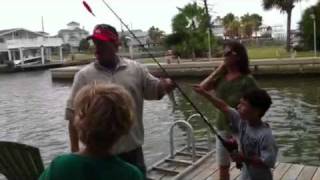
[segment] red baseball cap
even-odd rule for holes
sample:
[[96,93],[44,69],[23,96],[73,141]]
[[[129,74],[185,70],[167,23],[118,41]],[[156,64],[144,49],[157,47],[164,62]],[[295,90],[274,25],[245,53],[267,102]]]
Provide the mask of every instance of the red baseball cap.
[[111,42],[117,44],[119,44],[119,39],[118,34],[115,28],[109,25],[105,24],[98,24],[100,25],[96,25],[93,31],[93,34],[86,39],[94,39],[106,42]]

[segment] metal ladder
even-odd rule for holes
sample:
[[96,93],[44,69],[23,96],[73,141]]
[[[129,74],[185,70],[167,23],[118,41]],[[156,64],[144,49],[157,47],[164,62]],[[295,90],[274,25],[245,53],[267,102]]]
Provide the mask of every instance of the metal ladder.
[[[147,169],[147,179],[151,180],[168,179],[182,179],[190,172],[201,164],[205,160],[210,157],[213,153],[211,143],[211,137],[210,133],[207,128],[207,139],[201,139],[198,141],[195,140],[193,127],[191,126],[189,122],[196,117],[200,116],[197,114],[193,114],[186,121],[182,120],[177,121],[172,124],[170,128],[170,154]],[[178,125],[185,127],[187,132],[187,144],[179,150],[175,151],[174,144],[174,127]],[[204,140],[208,141],[206,146],[202,145],[198,145],[197,142],[204,141]]]

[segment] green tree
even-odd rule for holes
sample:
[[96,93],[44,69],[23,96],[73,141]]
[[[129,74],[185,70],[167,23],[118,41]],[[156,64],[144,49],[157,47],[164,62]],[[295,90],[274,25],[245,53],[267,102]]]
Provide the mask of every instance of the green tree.
[[224,26],[226,27],[231,23],[236,20],[236,17],[231,13],[229,13],[223,17],[222,21]]
[[254,29],[256,32],[260,29],[258,28],[262,25],[262,21],[263,19],[261,18],[263,17],[258,14],[254,13],[255,14],[251,14],[251,19],[254,25]]
[[[207,33],[208,17],[206,13],[205,14],[205,9],[199,6],[195,3],[191,3],[186,5],[186,6],[182,8],[178,8],[179,12],[177,15],[175,15],[172,21],[172,26],[173,34],[169,35],[166,40],[166,44],[172,47],[173,46],[175,51],[179,53],[179,54],[183,56],[188,57],[204,56],[208,49],[208,37]],[[211,42],[215,42],[213,36]]]
[[320,27],[320,23],[318,23],[320,19],[320,2],[317,3],[317,4],[305,10],[302,16],[302,18],[300,22],[299,23],[299,29],[301,34],[302,42],[304,48],[310,50],[314,48],[314,43],[313,20],[311,17],[311,15],[315,15],[316,22],[316,26],[317,34],[316,32],[317,38],[316,36],[317,44],[318,46],[320,42],[320,31],[319,33]]
[[79,43],[79,51],[85,51],[89,49],[90,45],[90,44],[87,39],[82,39]]
[[164,31],[163,31],[156,27],[152,26],[148,31],[149,41],[151,43],[157,44],[161,44],[162,39],[163,39],[165,34]]
[[287,15],[287,35],[286,50],[288,51],[290,50],[290,46],[291,28],[291,21],[292,11],[295,6],[294,7],[294,3],[301,1],[302,0],[263,0],[263,7],[265,10],[269,10],[273,8],[279,9],[281,13],[282,12],[285,12]]
[[227,15],[223,17],[222,21],[224,26],[225,32],[225,34],[224,35],[232,39],[239,38],[241,37],[240,32],[241,24],[237,17],[232,14],[233,13],[228,13]]
[[251,15],[247,13],[248,14],[243,15],[241,18],[242,32],[244,37],[251,38],[253,33],[253,32],[257,32],[262,24],[262,16],[261,16],[257,14],[251,14]]

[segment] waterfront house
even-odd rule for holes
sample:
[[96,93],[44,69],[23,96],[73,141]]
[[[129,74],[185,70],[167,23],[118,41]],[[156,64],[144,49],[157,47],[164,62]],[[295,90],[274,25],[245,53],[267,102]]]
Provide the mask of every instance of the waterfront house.
[[212,26],[211,29],[212,27],[212,32],[215,37],[223,38],[223,39],[225,38],[224,35],[225,30],[224,27],[222,20],[223,19],[219,16],[216,16],[218,17],[214,19],[213,22]]
[[[137,38],[146,49],[148,47],[149,37],[148,32],[140,30],[141,29],[137,29],[135,30],[131,30],[132,32]],[[126,31],[124,31],[119,33],[120,37],[126,37],[127,41],[127,45],[135,49],[139,49],[141,46],[139,42],[132,36],[130,32]]]
[[[129,54],[128,54],[122,50],[120,50],[120,54],[123,56],[126,56],[131,58],[132,59],[135,57],[148,57],[148,53],[147,52],[143,52],[143,48],[148,48],[156,45],[150,40],[149,35],[147,31],[143,31],[139,29],[131,30],[131,32],[137,37],[135,38],[129,31],[125,31],[119,32],[119,34],[120,38],[126,42],[122,42],[124,47],[127,46],[128,49],[129,47]],[[140,40],[140,44],[139,42]]]
[[63,38],[62,39],[64,44],[69,44],[72,52],[78,51],[79,47],[79,44],[81,40],[86,38],[89,36],[89,32],[87,31],[83,28],[81,29],[79,23],[73,21],[67,24],[67,29],[63,29],[59,30],[57,37]]
[[14,28],[12,29],[0,30],[0,63],[12,64],[16,66],[18,65],[22,65],[29,62],[32,63],[39,63],[44,64],[53,60],[52,55],[54,53],[59,54],[58,60],[63,60],[62,53],[62,39],[55,37],[49,37],[47,33],[43,32],[37,32],[29,30],[22,28]]

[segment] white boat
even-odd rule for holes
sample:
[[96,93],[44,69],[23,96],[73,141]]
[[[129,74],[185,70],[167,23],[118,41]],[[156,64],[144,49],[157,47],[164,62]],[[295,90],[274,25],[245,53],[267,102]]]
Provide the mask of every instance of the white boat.
[[14,65],[16,66],[23,65],[27,65],[40,64],[41,62],[41,56],[32,56],[34,57],[29,57],[24,59],[22,64],[22,60],[14,60]]

